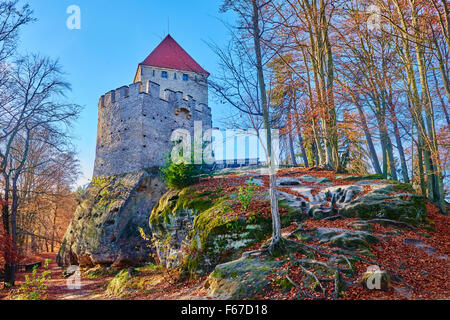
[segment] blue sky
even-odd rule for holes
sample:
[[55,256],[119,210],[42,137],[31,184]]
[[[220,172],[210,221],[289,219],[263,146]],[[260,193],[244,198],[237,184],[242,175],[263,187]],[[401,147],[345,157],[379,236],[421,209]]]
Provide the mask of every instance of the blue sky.
[[[21,53],[36,52],[59,59],[66,74],[66,78],[72,85],[72,91],[69,96],[70,101],[84,106],[83,113],[73,128],[73,134],[79,155],[82,173],[79,183],[85,183],[91,178],[95,155],[97,120],[97,106],[99,97],[110,90],[132,83],[137,66],[159,43],[167,33],[169,21],[171,35],[200,65],[213,74],[218,68],[218,62],[214,54],[205,42],[213,41],[220,45],[225,43],[228,37],[226,28],[221,21],[231,18],[219,12],[221,0],[97,0],[28,0],[38,21],[22,28],[20,36],[21,40],[20,49]],[[70,5],[78,5],[81,10],[81,30],[69,30],[66,26],[66,21],[70,15],[65,12]],[[212,109],[214,125],[218,124],[221,105],[215,105],[213,99],[209,99]]]

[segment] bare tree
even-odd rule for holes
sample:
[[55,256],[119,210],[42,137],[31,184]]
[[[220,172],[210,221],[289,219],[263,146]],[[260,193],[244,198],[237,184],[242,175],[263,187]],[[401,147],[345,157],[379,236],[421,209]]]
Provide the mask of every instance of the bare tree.
[[[0,173],[3,178],[3,198],[8,204],[3,207],[3,221],[4,227],[12,239],[14,245],[17,246],[17,217],[19,202],[18,182],[26,168],[32,145],[36,143],[45,143],[61,151],[69,145],[69,132],[72,121],[77,117],[81,108],[75,104],[60,102],[66,91],[70,89],[70,85],[63,80],[61,68],[58,62],[38,55],[28,55],[15,61],[14,69],[11,73],[8,90],[15,98],[7,104],[3,104],[0,112],[2,116],[3,132],[0,138]],[[6,282],[13,286],[15,279],[15,261],[13,263],[6,265]],[[45,160],[36,164],[36,166],[42,166]]]
[[[267,7],[267,2],[258,0],[246,1],[241,1],[225,0],[221,11],[231,10],[238,14],[238,25],[236,29],[240,32],[240,41],[249,41],[252,45],[251,50],[244,54],[252,53],[253,68],[251,72],[256,76],[256,81],[251,89],[256,94],[257,99],[252,103],[251,107],[258,112],[251,112],[255,115],[261,116],[264,127],[266,131],[266,143],[265,145],[270,178],[270,197],[272,220],[272,239],[268,249],[270,253],[277,254],[284,250],[284,241],[281,235],[281,226],[278,205],[278,199],[274,158],[272,147],[272,123],[270,118],[269,105],[265,79],[265,63],[263,53],[262,35],[269,32],[270,27],[265,24],[268,20],[264,19],[264,14]],[[250,96],[255,97],[253,92]],[[244,101],[240,98],[240,102]],[[227,95],[224,95],[225,100]]]

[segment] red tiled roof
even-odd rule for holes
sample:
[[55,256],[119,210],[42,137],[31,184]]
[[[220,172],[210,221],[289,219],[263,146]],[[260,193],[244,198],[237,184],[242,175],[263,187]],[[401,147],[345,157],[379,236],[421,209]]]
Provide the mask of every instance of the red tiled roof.
[[167,36],[153,51],[140,65],[152,66],[157,67],[173,69],[179,70],[190,71],[209,75],[209,73],[200,66],[170,35]]

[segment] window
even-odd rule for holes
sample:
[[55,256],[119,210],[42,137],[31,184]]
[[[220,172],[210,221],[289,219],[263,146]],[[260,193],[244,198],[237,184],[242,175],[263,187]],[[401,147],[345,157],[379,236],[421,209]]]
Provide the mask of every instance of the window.
[[175,72],[174,74],[174,78],[176,81],[177,77],[177,74]]
[[155,70],[152,71],[152,76],[155,77]]
[[168,73],[166,71],[162,71],[162,78],[166,78],[167,80],[168,76]]
[[189,76],[187,74],[183,74],[183,81],[188,81],[189,80]]

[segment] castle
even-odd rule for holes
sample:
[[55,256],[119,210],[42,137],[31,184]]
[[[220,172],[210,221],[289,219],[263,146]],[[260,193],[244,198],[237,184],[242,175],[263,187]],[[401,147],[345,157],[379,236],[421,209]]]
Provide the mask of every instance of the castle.
[[126,173],[148,168],[161,166],[164,161],[164,155],[170,153],[171,143],[171,135],[175,129],[186,129],[193,133],[194,123],[200,122],[204,131],[212,127],[211,110],[208,106],[208,85],[207,80],[210,74],[204,70],[169,34],[138,67],[133,83],[108,92],[100,98],[98,109],[97,143],[94,170],[94,176],[108,176]]

